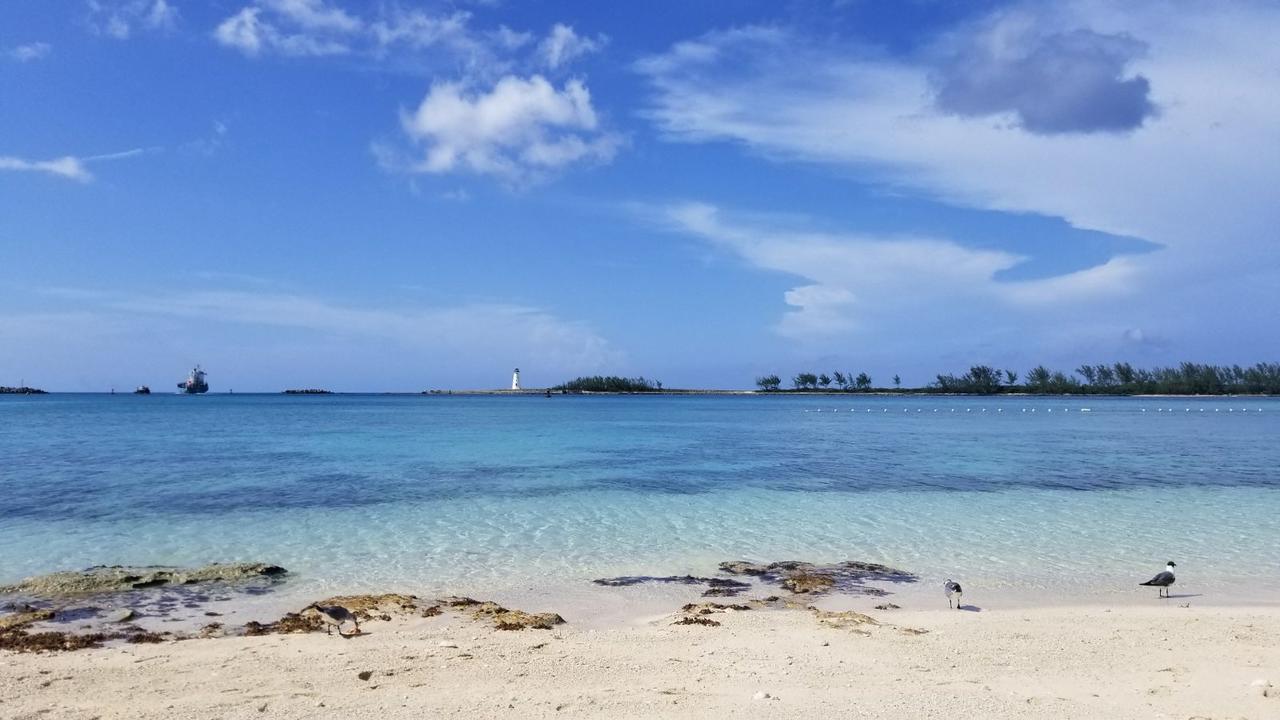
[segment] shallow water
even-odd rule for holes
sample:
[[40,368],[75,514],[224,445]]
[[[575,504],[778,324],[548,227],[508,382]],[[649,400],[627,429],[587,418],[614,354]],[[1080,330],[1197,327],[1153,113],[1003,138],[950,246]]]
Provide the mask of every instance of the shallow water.
[[0,583],[54,570],[102,564],[200,564],[212,561],[265,561],[294,570],[294,593],[397,589],[424,592],[506,592],[545,597],[644,592],[589,587],[592,578],[634,574],[712,574],[722,559],[867,560],[917,572],[928,589],[949,575],[989,594],[1074,600],[1128,593],[1172,558],[1178,561],[1179,588],[1209,601],[1280,601],[1280,401],[1269,399],[780,396],[616,397],[165,395],[0,396]]

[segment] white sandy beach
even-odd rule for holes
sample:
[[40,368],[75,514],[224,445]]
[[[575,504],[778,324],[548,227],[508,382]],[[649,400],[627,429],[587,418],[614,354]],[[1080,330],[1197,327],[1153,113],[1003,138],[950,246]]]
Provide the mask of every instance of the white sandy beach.
[[53,654],[0,654],[0,718],[200,718],[649,717],[1082,718],[1280,718],[1280,609],[1273,607],[1187,607],[1176,600],[1147,606],[1069,607],[980,612],[906,609],[872,612],[880,624],[831,627],[807,610],[762,609],[714,613],[721,626],[672,626],[673,615],[604,630],[565,624],[553,630],[498,631],[460,614],[367,621],[362,636],[347,640],[321,633],[204,639]]

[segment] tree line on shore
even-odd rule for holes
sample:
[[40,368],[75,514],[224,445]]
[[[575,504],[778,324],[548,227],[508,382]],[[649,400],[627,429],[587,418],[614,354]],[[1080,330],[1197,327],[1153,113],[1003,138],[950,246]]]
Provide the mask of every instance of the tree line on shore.
[[1175,367],[1136,368],[1124,361],[1110,364],[1082,365],[1069,374],[1040,365],[1030,370],[1023,377],[1015,370],[976,364],[962,375],[940,374],[926,387],[902,389],[899,375],[892,376],[893,388],[874,386],[872,379],[865,371],[857,374],[835,371],[828,373],[800,372],[791,379],[792,388],[784,391],[781,378],[775,374],[758,377],[755,384],[765,392],[799,391],[951,393],[988,395],[1008,393],[1051,394],[1176,394],[1205,395],[1240,394],[1280,394],[1280,363],[1260,363],[1247,367],[1184,362]]
[[631,393],[658,392],[662,391],[662,382],[641,377],[629,378],[617,376],[597,376],[581,376],[550,389],[556,392],[614,392]]

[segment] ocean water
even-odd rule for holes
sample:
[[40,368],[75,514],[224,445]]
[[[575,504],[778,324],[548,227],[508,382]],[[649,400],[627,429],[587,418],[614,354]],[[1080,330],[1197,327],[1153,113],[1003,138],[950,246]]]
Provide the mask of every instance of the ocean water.
[[1155,595],[1134,585],[1176,559],[1181,590],[1210,602],[1280,602],[1280,400],[1249,398],[1115,398],[754,396],[486,396],[80,395],[0,396],[0,584],[44,572],[103,564],[199,564],[214,561],[265,561],[290,568],[293,593],[382,590],[595,598],[591,579],[621,575],[713,574],[720,560],[870,560],[918,573],[923,587],[953,576],[986,594],[1066,602],[1098,597]]

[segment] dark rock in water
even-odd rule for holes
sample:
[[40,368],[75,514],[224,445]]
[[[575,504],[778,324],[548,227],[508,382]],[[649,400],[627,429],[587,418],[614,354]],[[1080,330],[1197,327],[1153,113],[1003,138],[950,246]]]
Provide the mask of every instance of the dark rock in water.
[[126,622],[134,618],[135,614],[133,610],[128,608],[122,608],[109,614],[104,618],[106,622],[117,623]]
[[765,582],[779,585],[796,594],[819,594],[834,591],[850,594],[881,596],[887,594],[886,590],[866,585],[870,582],[885,582],[900,583],[915,582],[918,578],[910,573],[878,564],[850,561],[827,565],[820,565],[799,561],[785,561],[766,564],[750,563],[743,560],[720,563],[720,570],[729,574],[754,576]]
[[874,607],[879,610],[885,610],[900,609],[900,606],[893,603],[883,603],[875,606]]
[[704,597],[714,596],[727,597],[735,597],[749,589],[751,584],[726,578],[704,577],[686,575],[684,576],[625,576],[593,580],[593,584],[612,587],[625,587],[649,583],[696,585],[705,585],[709,588],[703,593]]
[[480,601],[465,597],[453,596],[437,599],[438,604],[448,607],[462,607],[478,605]]
[[22,594],[40,597],[58,597],[119,592],[173,585],[191,585],[203,583],[234,583],[265,579],[274,581],[288,572],[279,566],[260,563],[237,564],[213,564],[196,568],[104,566],[95,567],[82,571],[65,571],[26,579],[14,585],[0,586],[0,594]]
[[796,594],[815,593],[825,593],[835,585],[835,578],[819,572],[811,572],[799,571],[789,574],[781,580],[781,585],[786,589]]

